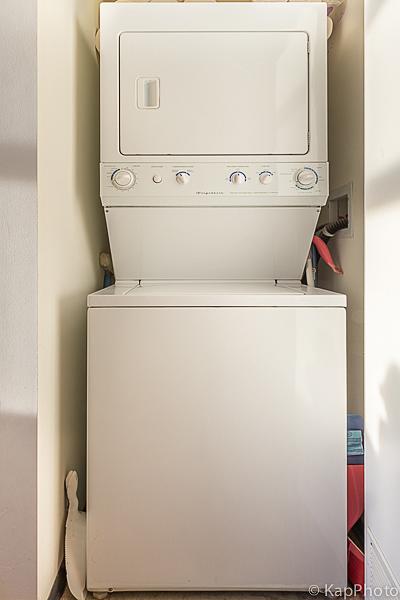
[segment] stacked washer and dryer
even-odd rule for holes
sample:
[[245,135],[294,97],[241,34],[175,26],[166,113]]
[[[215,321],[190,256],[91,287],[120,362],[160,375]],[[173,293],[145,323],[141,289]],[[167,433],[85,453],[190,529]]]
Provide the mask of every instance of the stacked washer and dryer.
[[345,296],[301,285],[300,281],[320,211],[328,197],[326,3],[101,3],[101,193],[117,283],[89,296],[87,588],[92,591],[131,590],[302,590],[314,585],[346,586],[346,322]]

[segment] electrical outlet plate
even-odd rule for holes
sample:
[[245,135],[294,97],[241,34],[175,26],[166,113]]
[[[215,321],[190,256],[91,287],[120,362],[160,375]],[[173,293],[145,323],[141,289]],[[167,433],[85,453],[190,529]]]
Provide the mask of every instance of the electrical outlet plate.
[[338,232],[335,237],[340,238],[353,238],[352,209],[353,183],[351,182],[338,188],[331,193],[328,199],[329,218],[329,222],[334,222],[339,218],[347,215],[349,220],[348,227]]

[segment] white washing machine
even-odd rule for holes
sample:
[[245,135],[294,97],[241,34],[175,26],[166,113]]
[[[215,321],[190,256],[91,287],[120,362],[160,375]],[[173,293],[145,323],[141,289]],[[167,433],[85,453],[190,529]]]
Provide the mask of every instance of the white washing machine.
[[89,296],[88,519],[88,590],[301,590],[313,585],[346,585],[346,383],[345,296],[299,286],[264,282],[188,283],[120,284]]
[[302,286],[300,280],[318,217],[329,193],[326,148],[326,5],[322,3],[147,3],[101,4],[101,83],[102,105],[101,190],[117,284],[89,296],[87,570],[87,586],[90,591],[121,590],[305,590],[311,585],[346,586],[346,337],[345,296]]

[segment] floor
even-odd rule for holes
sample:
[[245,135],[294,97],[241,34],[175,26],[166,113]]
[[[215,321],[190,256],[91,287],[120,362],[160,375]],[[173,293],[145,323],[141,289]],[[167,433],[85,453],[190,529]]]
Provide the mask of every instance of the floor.
[[[131,593],[113,593],[108,596],[108,600],[309,600],[314,597],[307,593],[283,592],[263,592],[245,593],[241,592],[233,593],[220,592],[214,593]],[[75,600],[68,590],[66,591],[61,600]],[[92,600],[92,596],[88,595],[88,600]]]

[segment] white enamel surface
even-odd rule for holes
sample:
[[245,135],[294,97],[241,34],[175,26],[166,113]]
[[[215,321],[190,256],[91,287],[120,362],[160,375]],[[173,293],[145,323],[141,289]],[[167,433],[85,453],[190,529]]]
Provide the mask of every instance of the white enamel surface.
[[305,589],[311,584],[346,586],[346,453],[345,310],[341,308],[161,308],[89,308],[88,523],[88,588],[124,590]]
[[[120,150],[123,155],[269,155],[305,155],[308,151],[308,35],[304,32],[148,32],[128,32],[121,33],[119,47],[120,126]],[[160,110],[139,110],[131,90],[142,73],[157,76],[160,83]]]
[[[283,155],[290,161],[304,154],[309,161],[323,162],[327,160],[326,135],[326,7],[324,3],[292,4],[286,5],[267,3],[251,4],[229,3],[101,3],[101,161],[106,162],[130,160],[129,154],[192,154],[189,160],[196,161],[196,154],[210,155],[210,163],[215,159],[215,154],[244,155],[266,154],[282,162]],[[135,104],[136,77],[159,80],[160,107],[156,109],[139,110]],[[310,55],[307,54],[307,35],[310,43]],[[310,79],[307,83],[307,61]]]
[[[111,163],[101,165],[101,194],[103,206],[151,205],[173,206],[178,204],[189,205],[263,205],[294,206],[324,206],[328,196],[328,165],[324,163],[277,163],[254,161],[246,161],[234,163],[225,160],[215,164],[206,162],[194,163],[178,161],[170,162]],[[118,171],[127,169],[134,174],[135,182],[134,188],[121,190],[116,189],[112,181]],[[297,181],[298,174],[304,172],[313,174],[313,183],[317,178],[316,184],[304,191]],[[162,185],[154,185],[154,176],[161,176],[163,180]]]
[[341,294],[337,294],[320,289],[304,286],[294,282],[284,284],[267,281],[160,281],[146,281],[141,283],[134,281],[130,282],[120,282],[88,296],[88,307],[183,306],[253,306],[282,307],[286,306],[299,307],[321,306],[346,307],[346,297]]
[[[297,4],[245,3],[101,3],[101,199],[105,209],[116,280],[158,278],[227,279],[300,279],[318,215],[328,196],[326,137],[326,6],[322,3]],[[134,174],[135,184],[116,189],[112,174],[125,166]],[[312,167],[318,175],[318,183],[306,187],[296,182],[296,172]],[[254,207],[283,207],[263,214]],[[267,170],[272,174],[270,184],[264,174]],[[179,206],[192,207],[191,211],[177,210]],[[232,206],[245,207],[242,211],[232,211]],[[125,207],[136,207],[135,211],[125,211]]]
[[230,207],[161,207],[147,208],[115,207],[105,211],[116,280],[152,279],[300,279],[304,267],[319,213],[318,208]]

